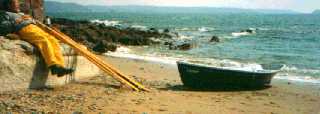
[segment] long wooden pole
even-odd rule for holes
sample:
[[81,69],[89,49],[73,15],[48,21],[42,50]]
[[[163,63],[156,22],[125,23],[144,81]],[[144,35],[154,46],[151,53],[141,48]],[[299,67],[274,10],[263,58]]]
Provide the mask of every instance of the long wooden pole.
[[[111,70],[113,74],[114,73],[126,80],[134,85],[135,85],[140,88],[144,89],[148,89],[146,88],[142,85],[139,83],[138,83],[127,76],[119,71],[119,70],[116,69],[109,64],[105,62],[104,62],[97,57],[93,54],[88,51],[84,51],[89,53],[86,53],[90,55],[89,57],[93,58],[93,59],[98,61],[97,64],[99,64],[103,66],[103,68],[107,68],[110,72]],[[63,33],[56,29],[54,29],[54,30],[62,35],[64,35],[65,37],[69,37],[67,36]]]
[[[112,76],[122,83],[125,84],[126,84],[132,88],[137,91],[140,90],[135,86],[133,85],[129,82],[118,76],[117,73],[116,73],[109,68],[105,66],[103,62],[97,57],[82,47],[74,43],[70,44],[70,45],[75,47],[75,50],[83,52],[82,53],[82,55],[88,55],[86,56],[85,56],[88,60],[92,62],[105,72]],[[63,37],[67,37],[67,36],[56,30],[54,31],[58,33]],[[67,40],[69,39],[62,38],[64,39],[60,39],[61,41],[66,42],[71,42]]]
[[38,21],[37,20],[37,25],[48,32],[53,35],[58,39],[72,47],[74,49],[85,57],[90,61],[93,63],[102,70],[110,75],[114,78],[116,79],[123,84],[125,84],[137,91],[141,91],[139,90],[146,91],[151,91],[145,87],[141,84],[135,81],[114,68],[110,65],[106,63],[94,54],[89,51],[78,44],[69,37],[61,32],[57,30],[50,28]]

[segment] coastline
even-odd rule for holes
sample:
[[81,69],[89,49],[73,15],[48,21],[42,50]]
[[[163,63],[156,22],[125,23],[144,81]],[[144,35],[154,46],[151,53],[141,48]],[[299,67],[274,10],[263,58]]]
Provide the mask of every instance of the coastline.
[[[107,56],[101,56],[104,60],[128,75],[133,77],[147,86],[152,88],[152,92],[133,92],[127,89],[121,89],[118,82],[107,76],[98,76],[94,78],[87,79],[51,89],[47,89],[39,91],[35,90],[20,92],[11,92],[0,95],[0,109],[5,108],[4,111],[28,112],[33,111],[71,113],[75,112],[94,113],[104,112],[105,113],[113,113],[154,114],[166,114],[170,113],[181,114],[207,114],[211,113],[242,114],[286,114],[299,114],[303,113],[310,114],[319,114],[320,110],[320,86],[311,84],[295,82],[290,82],[283,80],[274,79],[272,83],[272,87],[264,90],[252,91],[194,91],[184,88],[180,80],[178,71],[175,65],[157,62]],[[15,107],[4,107],[9,105],[2,105],[6,103],[13,103]]]

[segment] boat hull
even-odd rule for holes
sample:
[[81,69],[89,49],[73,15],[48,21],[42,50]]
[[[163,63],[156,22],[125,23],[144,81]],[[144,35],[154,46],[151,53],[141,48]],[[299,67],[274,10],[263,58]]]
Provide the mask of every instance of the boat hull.
[[215,67],[211,67],[199,65],[196,65],[183,62],[178,62],[178,67],[180,74],[181,79],[184,85],[185,86],[195,88],[222,88],[220,87],[227,88],[225,87],[230,88],[228,87],[235,88],[262,88],[268,86],[270,86],[271,81],[273,77],[277,72],[253,72],[234,70],[217,68]]

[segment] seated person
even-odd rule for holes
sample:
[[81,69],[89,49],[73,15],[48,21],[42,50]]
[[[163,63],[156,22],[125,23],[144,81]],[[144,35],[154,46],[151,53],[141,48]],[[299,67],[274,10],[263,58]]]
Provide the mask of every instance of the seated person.
[[18,0],[0,0],[0,36],[4,36],[8,34],[14,34],[18,35],[20,39],[28,42],[32,44],[37,47],[40,51],[47,65],[51,72],[51,74],[56,75],[59,77],[63,76],[67,74],[73,73],[75,71],[72,69],[66,68],[65,69],[63,56],[61,52],[60,46],[57,39],[53,36],[49,34],[45,31],[40,28],[36,25],[34,23],[33,19],[29,16],[19,13],[19,5]]

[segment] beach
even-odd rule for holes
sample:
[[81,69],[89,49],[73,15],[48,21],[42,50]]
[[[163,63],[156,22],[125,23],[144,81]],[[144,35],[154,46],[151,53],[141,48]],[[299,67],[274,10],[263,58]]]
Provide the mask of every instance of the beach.
[[138,80],[152,90],[151,92],[135,92],[123,86],[109,76],[103,75],[75,82],[62,86],[38,90],[34,90],[11,92],[0,94],[0,111],[23,112],[30,112],[71,113],[80,112],[84,113],[119,114],[212,114],[216,113],[225,114],[320,114],[320,86],[315,84],[296,82],[285,80],[274,79],[272,83],[272,87],[263,90],[249,91],[194,91],[183,86],[180,80],[178,70],[175,64],[171,64],[152,61],[147,61],[139,59],[133,59],[105,56],[104,55],[103,59],[126,74]]
[[[17,113],[46,114],[320,114],[320,14],[316,2],[308,0],[303,2],[297,0],[261,1],[235,0],[225,1],[209,0],[205,1],[189,0],[185,1],[155,0],[142,0],[134,1],[120,0],[116,1],[108,0],[93,1],[79,0],[35,0],[37,2],[8,0],[4,2],[1,1],[1,8],[0,20],[0,52],[0,114],[13,114]],[[197,89],[184,86],[180,78],[177,61],[186,61],[196,65],[189,65],[196,69],[182,68],[179,63],[179,68],[190,74],[190,83],[201,86],[213,85],[216,89]],[[270,76],[274,76],[270,85],[262,85],[264,89],[243,88],[235,84],[248,85],[253,87],[270,82]],[[142,89],[151,91],[140,91],[133,86],[138,86]],[[132,80],[139,82],[148,89],[143,88]],[[20,10],[30,16],[19,15]],[[103,64],[95,55],[99,57],[108,64]],[[52,29],[42,26],[41,21]],[[209,83],[200,83],[199,80],[204,80]],[[214,84],[210,76],[215,76]],[[10,33],[20,33],[15,36]],[[59,46],[58,42],[66,44]],[[33,18],[38,21],[32,23]],[[125,79],[127,75],[131,79]]]

